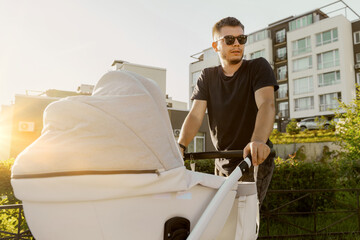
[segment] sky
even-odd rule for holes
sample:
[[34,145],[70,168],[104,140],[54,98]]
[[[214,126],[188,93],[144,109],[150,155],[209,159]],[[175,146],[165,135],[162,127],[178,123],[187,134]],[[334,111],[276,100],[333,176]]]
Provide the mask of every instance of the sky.
[[[114,60],[123,60],[136,64],[165,68],[167,72],[167,93],[175,100],[188,102],[189,63],[196,61],[189,56],[211,47],[211,30],[214,23],[224,17],[231,16],[238,18],[245,26],[245,35],[264,28],[269,24],[290,16],[296,16],[334,2],[336,0],[246,0],[177,0],[63,0],[59,1],[49,0],[0,0],[0,104],[9,104],[13,101],[15,94],[24,94],[27,90],[40,92],[52,89],[75,91],[82,83],[95,85],[102,75],[109,71]],[[345,3],[360,15],[360,0],[345,0]],[[323,10],[327,12],[344,5],[336,4]],[[356,17],[348,9],[347,13],[350,20]],[[343,10],[330,15],[346,14]]]

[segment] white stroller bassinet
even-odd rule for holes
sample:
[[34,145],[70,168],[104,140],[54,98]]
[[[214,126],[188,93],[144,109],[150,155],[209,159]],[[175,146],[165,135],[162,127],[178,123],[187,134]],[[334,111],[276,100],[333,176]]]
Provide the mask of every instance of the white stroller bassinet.
[[258,204],[255,183],[237,184],[241,172],[239,168],[228,178],[188,171],[185,167],[173,135],[163,94],[154,82],[134,73],[126,71],[113,71],[104,75],[96,86],[92,96],[71,97],[49,104],[44,113],[44,126],[41,137],[21,153],[16,160],[12,172],[12,183],[16,197],[22,200],[26,219],[32,233],[37,240],[97,240],[128,239],[141,240],[184,239],[190,233],[187,239],[257,239]]

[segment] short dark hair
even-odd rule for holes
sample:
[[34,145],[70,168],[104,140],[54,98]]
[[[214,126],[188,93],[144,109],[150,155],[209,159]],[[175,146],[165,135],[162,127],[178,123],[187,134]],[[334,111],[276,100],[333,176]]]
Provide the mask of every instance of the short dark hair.
[[234,17],[226,17],[217,22],[213,27],[212,31],[212,35],[214,38],[215,34],[215,33],[219,33],[222,27],[226,26],[230,26],[234,27],[239,26],[243,29],[244,32],[244,26],[239,20]]

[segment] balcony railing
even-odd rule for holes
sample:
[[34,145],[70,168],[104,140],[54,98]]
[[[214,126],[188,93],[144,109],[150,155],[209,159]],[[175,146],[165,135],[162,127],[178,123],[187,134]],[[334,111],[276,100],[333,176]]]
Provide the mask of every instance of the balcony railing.
[[288,91],[278,91],[276,94],[277,99],[288,98]]
[[277,36],[276,39],[276,44],[285,42],[286,40],[286,35],[280,35],[282,36]]
[[289,114],[289,110],[287,109],[283,110],[279,110],[278,112],[278,116],[284,118],[289,118],[290,117]]
[[284,55],[278,56],[277,55],[275,60],[277,61],[277,62],[286,60],[287,59],[287,55],[285,53]]

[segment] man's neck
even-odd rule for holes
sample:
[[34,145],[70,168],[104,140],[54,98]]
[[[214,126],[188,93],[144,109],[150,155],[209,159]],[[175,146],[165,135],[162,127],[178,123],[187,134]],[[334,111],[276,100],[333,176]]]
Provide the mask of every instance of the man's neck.
[[239,69],[243,62],[243,60],[242,60],[237,64],[230,64],[229,62],[225,61],[221,61],[222,68],[225,75],[226,76],[230,77],[234,75],[235,72]]

